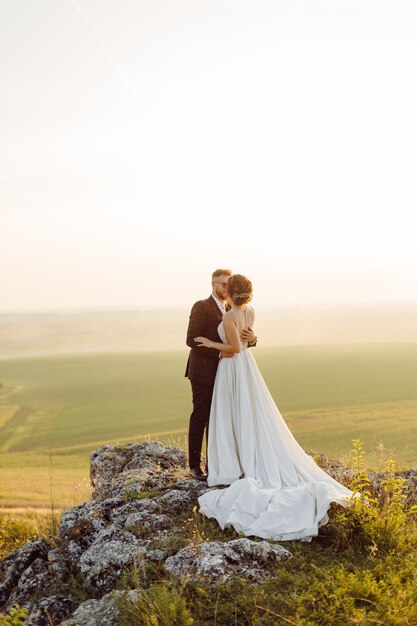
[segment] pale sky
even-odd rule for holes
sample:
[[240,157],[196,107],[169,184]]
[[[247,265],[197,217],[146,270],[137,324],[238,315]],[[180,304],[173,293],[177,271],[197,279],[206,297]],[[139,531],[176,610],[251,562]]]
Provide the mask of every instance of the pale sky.
[[417,3],[413,0],[76,0],[0,0],[0,312],[18,310],[187,306],[210,292],[210,274],[219,266],[250,276],[254,284],[254,303],[261,306],[284,306],[296,304],[394,302],[417,299],[417,241],[413,218],[417,210]]

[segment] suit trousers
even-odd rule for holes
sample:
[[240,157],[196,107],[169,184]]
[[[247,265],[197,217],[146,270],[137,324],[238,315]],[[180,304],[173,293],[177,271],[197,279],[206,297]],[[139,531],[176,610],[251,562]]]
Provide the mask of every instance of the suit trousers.
[[190,417],[188,437],[189,465],[190,468],[196,468],[200,467],[201,459],[201,452],[204,433],[206,430],[206,444],[208,439],[208,432],[210,411],[214,385],[214,381],[212,385],[204,385],[191,380],[193,406],[193,410]]

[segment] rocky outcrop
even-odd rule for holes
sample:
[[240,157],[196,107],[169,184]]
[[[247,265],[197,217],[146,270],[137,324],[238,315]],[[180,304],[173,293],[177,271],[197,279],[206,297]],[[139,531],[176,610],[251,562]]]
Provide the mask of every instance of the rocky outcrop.
[[243,539],[244,543],[199,541],[201,548],[196,548],[196,537],[187,541],[185,527],[193,523],[193,511],[198,497],[208,486],[187,476],[185,452],[156,442],[139,443],[130,443],[125,446],[103,446],[91,454],[92,500],[65,511],[61,520],[59,535],[51,544],[44,539],[29,543],[8,556],[0,565],[0,610],[6,612],[15,604],[27,607],[31,613],[25,622],[32,626],[71,625],[75,624],[104,626],[118,623],[119,611],[116,599],[124,594],[130,602],[136,597],[134,590],[127,594],[119,588],[123,577],[131,570],[149,564],[158,564],[173,576],[205,577],[206,582],[218,583],[234,574],[256,581],[268,575],[268,567],[291,554],[279,546],[270,547],[268,543]]
[[[30,610],[26,623],[31,626],[76,626],[117,626],[120,617],[119,602],[134,602],[140,590],[125,591],[124,579],[133,571],[143,571],[147,568],[160,568],[162,575],[219,585],[234,576],[242,577],[250,583],[258,583],[270,575],[275,567],[293,556],[289,551],[276,543],[239,537],[234,531],[221,532],[213,520],[204,522],[217,534],[210,542],[199,526],[201,521],[196,511],[197,497],[207,490],[207,485],[187,477],[185,452],[156,441],[122,446],[103,446],[91,454],[91,481],[94,489],[91,501],[71,508],[63,513],[58,537],[30,542],[5,558],[0,565],[0,611],[6,612],[16,603]],[[321,455],[315,459],[333,476],[342,482],[349,480],[351,471]],[[417,472],[410,469],[404,478],[410,497],[415,497],[417,489]],[[376,490],[383,479],[383,474],[372,477]]]

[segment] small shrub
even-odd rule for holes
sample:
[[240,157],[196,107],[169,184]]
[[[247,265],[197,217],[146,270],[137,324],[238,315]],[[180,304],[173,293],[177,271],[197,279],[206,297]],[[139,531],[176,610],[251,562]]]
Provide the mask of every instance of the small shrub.
[[339,549],[353,548],[367,551],[370,555],[387,554],[393,551],[403,550],[411,541],[415,541],[415,525],[413,517],[417,510],[417,506],[407,507],[405,491],[405,480],[395,475],[397,468],[394,461],[388,461],[386,468],[387,476],[381,483],[380,493],[377,498],[372,495],[371,488],[371,482],[363,466],[364,453],[362,443],[358,440],[354,440],[353,460],[356,466],[356,473],[348,487],[356,493],[349,506],[344,509],[338,508],[334,513],[328,529],[324,530],[324,535],[329,534],[335,547]]
[[0,560],[8,554],[36,537],[32,525],[24,521],[13,519],[8,515],[0,515]]
[[156,490],[141,491],[129,490],[124,493],[124,499],[127,503],[135,500],[148,499],[158,496],[160,493],[160,491]]
[[177,553],[181,549],[189,545],[187,539],[184,534],[176,533],[162,538],[154,542],[154,547],[163,551],[164,551],[167,556],[171,556]]
[[152,584],[149,589],[140,591],[137,601],[135,603],[117,600],[121,616],[120,626],[131,626],[133,623],[136,626],[193,626],[194,620],[187,605],[186,599],[183,596],[183,586],[178,583],[174,583],[167,581]]
[[133,565],[130,567],[123,570],[119,578],[115,588],[118,590],[129,590],[141,588],[147,588],[151,584],[164,578],[165,578],[165,571],[163,566],[163,562],[147,562],[143,555],[138,555],[134,560]]
[[24,626],[25,624],[24,620],[28,615],[28,610],[25,608],[18,605],[14,605],[9,611],[8,615],[0,614],[0,626]]

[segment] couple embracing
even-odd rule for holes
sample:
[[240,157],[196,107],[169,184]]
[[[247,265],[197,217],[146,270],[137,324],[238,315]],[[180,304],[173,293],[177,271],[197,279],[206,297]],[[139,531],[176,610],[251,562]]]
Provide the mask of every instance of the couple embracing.
[[[190,315],[186,344],[191,348],[186,373],[192,385],[193,407],[189,427],[189,462],[191,475],[198,480],[208,480],[208,487],[217,487],[206,491],[199,499],[200,512],[217,520],[221,527],[232,526],[240,533],[278,540],[309,539],[318,534],[318,528],[328,520],[327,512],[331,502],[347,505],[353,494],[321,469],[297,442],[289,430],[274,401],[258,368],[250,347],[256,345],[257,339],[253,331],[255,312],[249,304],[252,298],[252,283],[244,276],[222,268],[212,273],[212,296],[194,304]],[[207,438],[207,477],[201,468],[201,449],[205,429]]]

